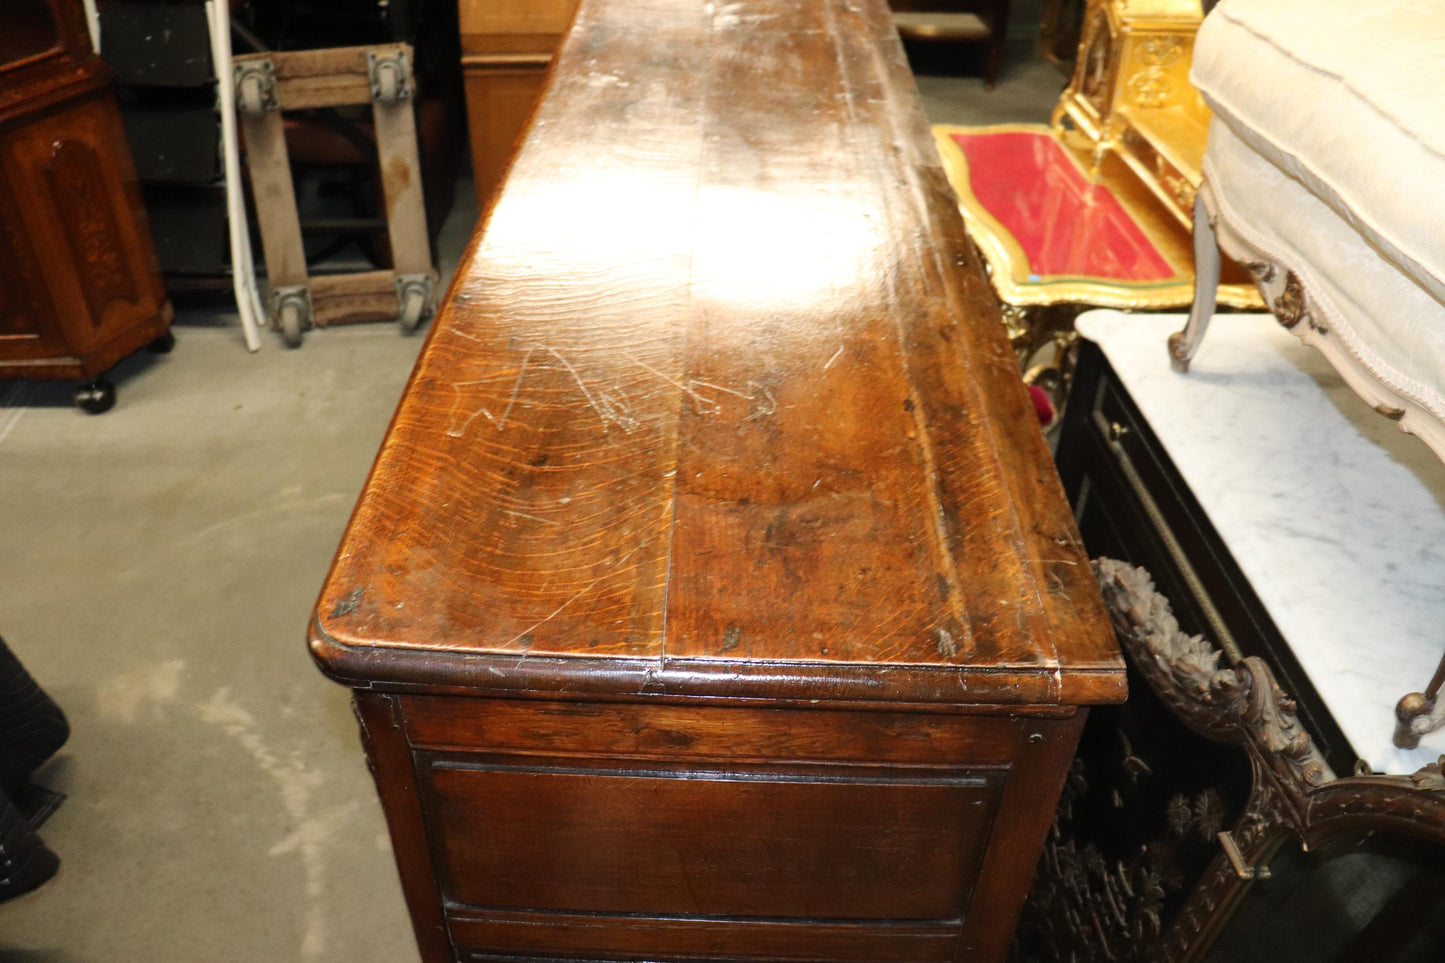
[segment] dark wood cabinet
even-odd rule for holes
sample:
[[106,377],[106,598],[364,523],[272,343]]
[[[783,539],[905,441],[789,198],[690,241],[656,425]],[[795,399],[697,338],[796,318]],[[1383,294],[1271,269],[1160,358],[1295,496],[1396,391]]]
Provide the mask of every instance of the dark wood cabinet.
[[0,378],[94,379],[126,355],[166,334],[172,315],[158,268],[117,108],[108,87],[111,72],[91,51],[80,3],[67,0],[21,0],[6,9],[0,47]]

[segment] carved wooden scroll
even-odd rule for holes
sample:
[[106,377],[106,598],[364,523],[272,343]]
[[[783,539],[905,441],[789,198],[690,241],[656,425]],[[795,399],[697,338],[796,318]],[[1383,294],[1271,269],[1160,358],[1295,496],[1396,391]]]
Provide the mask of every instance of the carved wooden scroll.
[[[1268,877],[1270,857],[1285,843],[1314,847],[1340,833],[1389,832],[1445,844],[1445,758],[1409,776],[1365,775],[1337,777],[1297,718],[1293,700],[1278,686],[1268,665],[1255,656],[1221,668],[1221,652],[1201,636],[1184,633],[1147,571],[1106,557],[1093,565],[1125,657],[1174,717],[1207,740],[1240,746],[1253,776],[1238,816],[1226,824],[1230,801],[1209,791],[1168,797],[1161,819],[1148,812],[1124,811],[1124,818],[1168,827],[1125,858],[1106,859],[1088,837],[1087,815],[1077,807],[1092,778],[1080,759],[1066,787],[1015,950],[1017,960],[1102,961],[1192,961],[1203,957],[1255,880]],[[1202,874],[1188,877],[1184,848],[1202,832],[1216,838],[1220,847]],[[1149,779],[1151,759],[1131,759],[1127,747],[1122,770]],[[1107,724],[1101,711],[1094,712],[1089,725]],[[1131,701],[1149,697],[1133,687]]]

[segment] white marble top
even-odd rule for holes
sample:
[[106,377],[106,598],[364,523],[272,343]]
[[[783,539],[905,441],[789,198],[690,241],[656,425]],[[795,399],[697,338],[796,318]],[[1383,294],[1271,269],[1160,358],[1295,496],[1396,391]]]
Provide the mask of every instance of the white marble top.
[[1170,368],[1165,338],[1184,324],[1184,317],[1091,311],[1078,318],[1078,331],[1100,346],[1263,603],[1355,751],[1377,771],[1409,773],[1445,754],[1445,731],[1429,735],[1415,751],[1393,746],[1394,705],[1403,694],[1426,687],[1445,649],[1445,466],[1422,444],[1359,400],[1315,349],[1305,346],[1265,314],[1215,316],[1187,375]]

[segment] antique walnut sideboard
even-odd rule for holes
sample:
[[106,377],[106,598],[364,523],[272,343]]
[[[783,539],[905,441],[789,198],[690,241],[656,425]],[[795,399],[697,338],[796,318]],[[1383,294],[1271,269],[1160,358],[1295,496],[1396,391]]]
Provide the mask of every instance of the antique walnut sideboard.
[[1123,663],[981,267],[965,234],[883,0],[711,4],[670,0],[583,0],[529,135],[446,297],[319,598],[309,641],[322,669],[355,690],[355,702],[420,948],[425,960],[914,961],[1002,960],[1089,706],[1124,699]]

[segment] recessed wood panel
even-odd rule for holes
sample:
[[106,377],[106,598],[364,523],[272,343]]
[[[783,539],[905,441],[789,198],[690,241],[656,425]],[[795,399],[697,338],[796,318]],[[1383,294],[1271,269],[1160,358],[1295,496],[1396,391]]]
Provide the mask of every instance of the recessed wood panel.
[[938,920],[960,915],[994,811],[994,791],[989,779],[965,777],[947,781],[836,780],[736,773],[606,773],[557,770],[475,769],[435,765],[428,772],[444,897],[469,906],[662,915],[793,919]]
[[20,206],[10,186],[8,177],[0,176],[0,339],[11,341],[6,347],[7,354],[22,350],[14,342],[21,340],[34,343],[38,348],[43,331],[54,326],[54,311],[44,286],[43,275],[24,222]]
[[54,142],[45,170],[52,201],[59,213],[78,273],[91,324],[97,329],[103,327],[106,312],[112,302],[119,300],[134,302],[138,297],[136,280],[127,262],[114,199],[103,170],[101,156],[91,144],[81,139],[65,139]]
[[463,66],[474,177],[479,204],[484,208],[505,172],[521,135],[532,113],[547,75],[547,60],[545,56],[532,63],[473,63],[464,57]]

